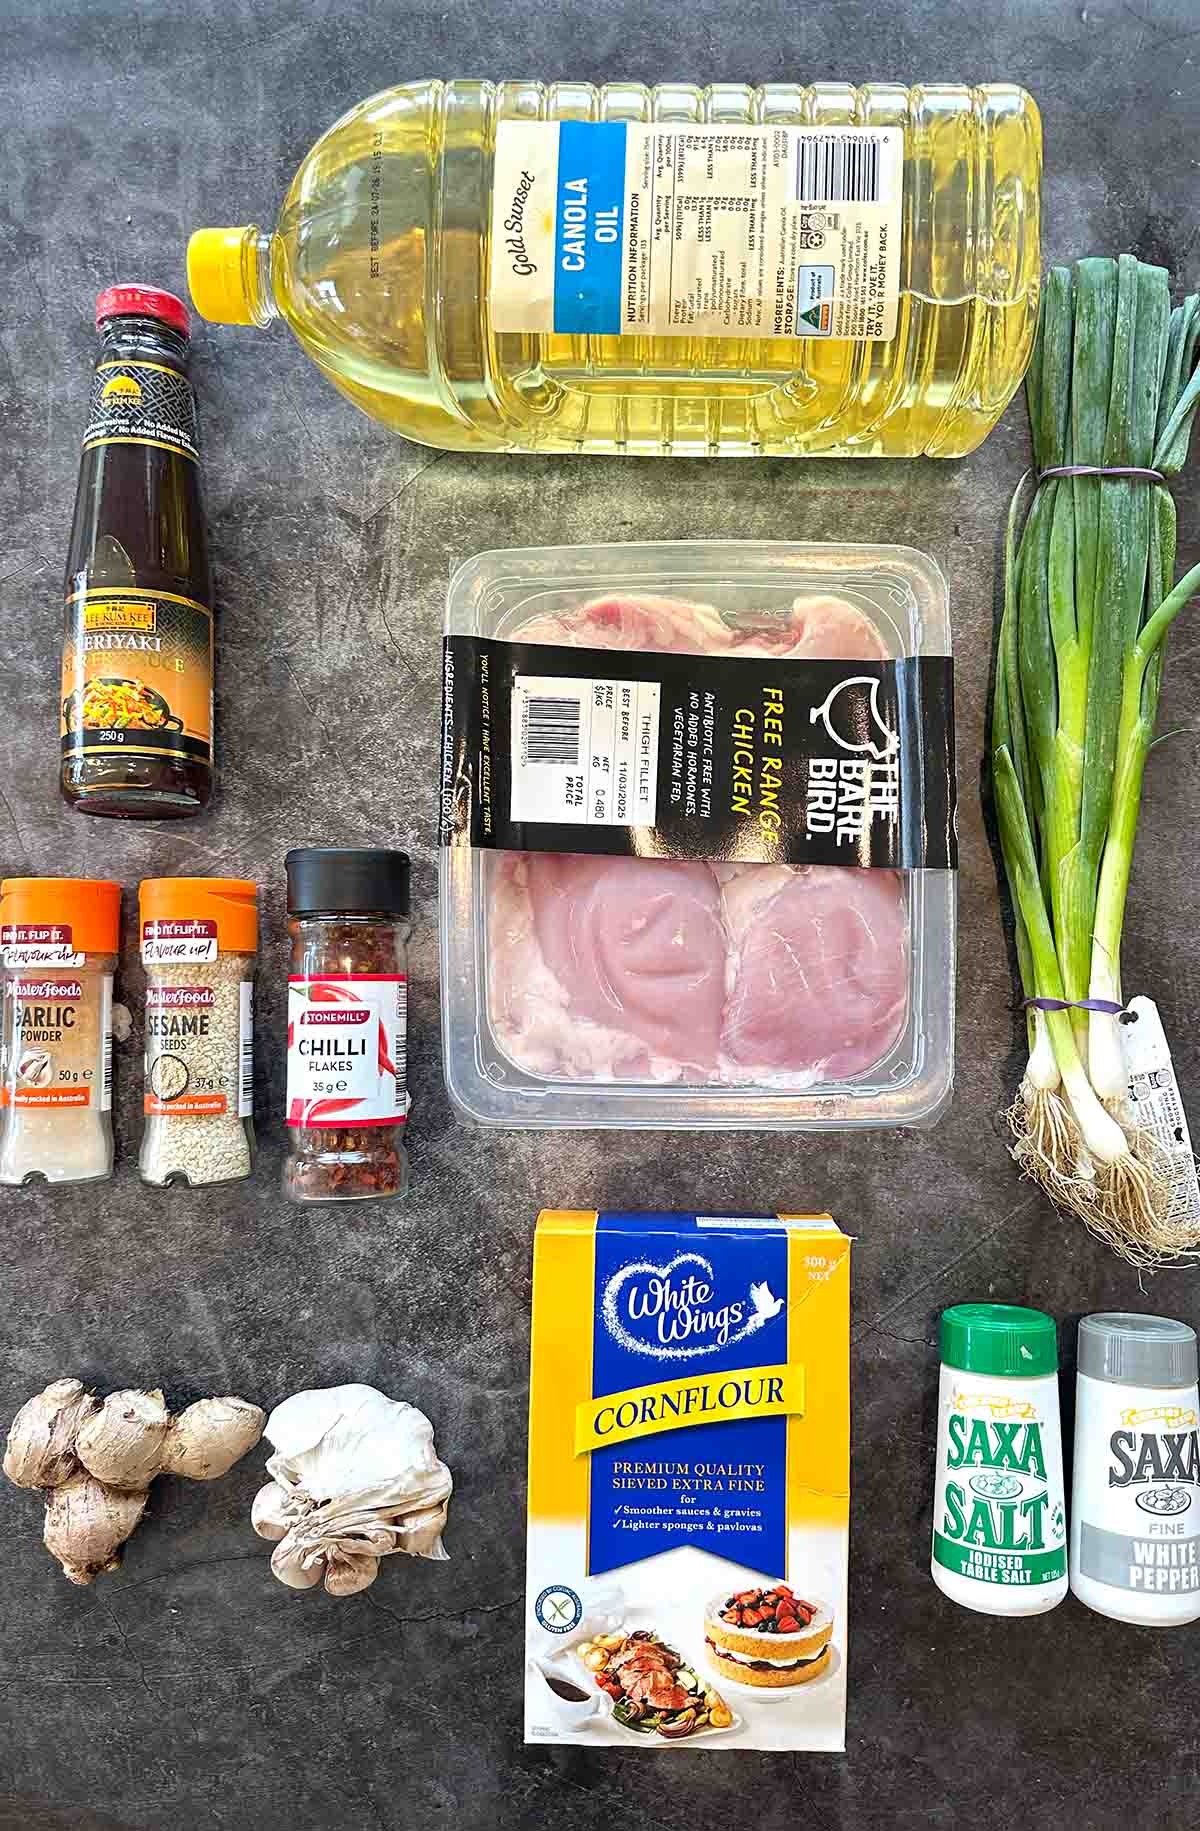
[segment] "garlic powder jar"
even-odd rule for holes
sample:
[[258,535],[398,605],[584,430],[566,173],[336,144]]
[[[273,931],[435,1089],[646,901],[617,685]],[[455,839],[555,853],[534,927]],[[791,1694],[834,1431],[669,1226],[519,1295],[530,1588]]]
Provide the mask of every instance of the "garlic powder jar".
[[1134,1625],[1165,1626],[1185,1624],[1200,1618],[1200,1446],[1196,1331],[1182,1322],[1140,1313],[1106,1313],[1084,1317],[1079,1323],[1070,1582],[1075,1597],[1097,1612]]
[[950,1307],[941,1315],[941,1368],[931,1571],[935,1584],[954,1601],[982,1613],[1015,1616],[1039,1614],[1057,1606],[1067,1592],[1066,1522],[1059,1410],[1057,1333],[1053,1318],[1039,1311],[1015,1305],[968,1303]]
[[3,1021],[0,1030],[0,1184],[87,1182],[107,1178],[112,1173],[112,990],[119,945],[120,887],[113,881],[69,878],[9,878],[0,885],[0,946],[3,968]]

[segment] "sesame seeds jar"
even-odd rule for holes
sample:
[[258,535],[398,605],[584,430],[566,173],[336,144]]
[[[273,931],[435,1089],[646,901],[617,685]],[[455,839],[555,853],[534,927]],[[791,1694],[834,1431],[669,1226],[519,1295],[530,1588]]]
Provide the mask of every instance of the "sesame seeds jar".
[[257,950],[257,891],[253,881],[186,877],[143,881],[140,887],[141,952],[146,971],[144,1133],[139,1165],[143,1181],[160,1185],[179,1182],[195,1187],[249,1176],[254,1156],[253,1101],[253,980]]

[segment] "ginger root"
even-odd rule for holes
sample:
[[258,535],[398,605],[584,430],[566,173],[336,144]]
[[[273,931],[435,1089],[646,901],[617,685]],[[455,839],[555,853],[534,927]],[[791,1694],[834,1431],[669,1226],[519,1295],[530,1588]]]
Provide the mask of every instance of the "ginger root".
[[75,1452],[86,1470],[100,1482],[126,1489],[146,1489],[163,1467],[163,1450],[171,1420],[161,1389],[151,1392],[128,1390],[109,1395],[96,1412],[83,1423],[76,1437]]
[[118,1391],[101,1402],[87,1393],[80,1381],[66,1378],[55,1381],[21,1408],[10,1430],[3,1464],[4,1474],[18,1486],[46,1489],[45,1544],[71,1582],[89,1585],[97,1574],[118,1568],[122,1547],[144,1516],[151,1481],[163,1472],[203,1481],[223,1476],[261,1438],[266,1414],[259,1408],[234,1397],[203,1399],[172,1418],[161,1391]]
[[123,1490],[110,1487],[81,1468],[59,1486],[48,1491],[44,1532],[45,1547],[60,1563],[67,1578],[78,1585],[90,1584],[96,1575],[119,1567],[121,1548],[140,1522],[149,1500],[149,1489]]
[[63,1482],[79,1468],[73,1445],[84,1421],[98,1406],[77,1379],[65,1378],[53,1382],[21,1408],[11,1429],[3,1462],[3,1473],[18,1487],[52,1489]]
[[165,1442],[162,1471],[195,1480],[213,1480],[224,1476],[262,1437],[266,1416],[260,1408],[237,1398],[225,1397],[198,1401],[172,1420]]

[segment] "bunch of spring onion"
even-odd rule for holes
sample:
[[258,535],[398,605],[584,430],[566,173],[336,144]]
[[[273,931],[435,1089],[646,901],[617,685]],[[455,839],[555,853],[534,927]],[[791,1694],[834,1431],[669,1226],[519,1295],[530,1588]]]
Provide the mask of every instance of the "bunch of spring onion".
[[1057,467],[1143,468],[1171,477],[1186,459],[1192,421],[1200,400],[1200,296],[1171,309],[1166,270],[1125,257],[1087,260],[1049,273],[1027,388],[1037,479],[1018,488],[1008,519],[1005,592],[992,709],[992,782],[1004,865],[1014,905],[1018,962],[1026,999],[1062,1001],[1063,1008],[1027,1007],[1031,1058],[1011,1115],[1016,1159],[1062,1209],[1077,1214],[1135,1264],[1148,1264],[1200,1245],[1200,1233],[1171,1218],[1173,1169],[1167,1153],[1137,1124],[1128,1104],[1119,1028],[1121,936],[1144,769],[1153,734],[1169,625],[1200,587],[1200,566],[1175,585],[1175,505],[1163,484],[1140,476],[1043,476]]

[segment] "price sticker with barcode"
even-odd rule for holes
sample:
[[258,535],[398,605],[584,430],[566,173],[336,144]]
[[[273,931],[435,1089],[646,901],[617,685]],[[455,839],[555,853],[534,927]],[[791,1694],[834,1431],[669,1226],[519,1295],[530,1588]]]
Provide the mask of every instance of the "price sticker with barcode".
[[513,821],[575,825],[653,826],[656,822],[661,688],[657,682],[517,675],[513,681],[511,729],[511,813]]
[[1128,1105],[1135,1124],[1153,1134],[1169,1162],[1172,1190],[1168,1220],[1193,1226],[1200,1217],[1200,1188],[1187,1119],[1160,1015],[1153,1000],[1138,996],[1130,999],[1119,1023],[1119,1037],[1128,1084]]

